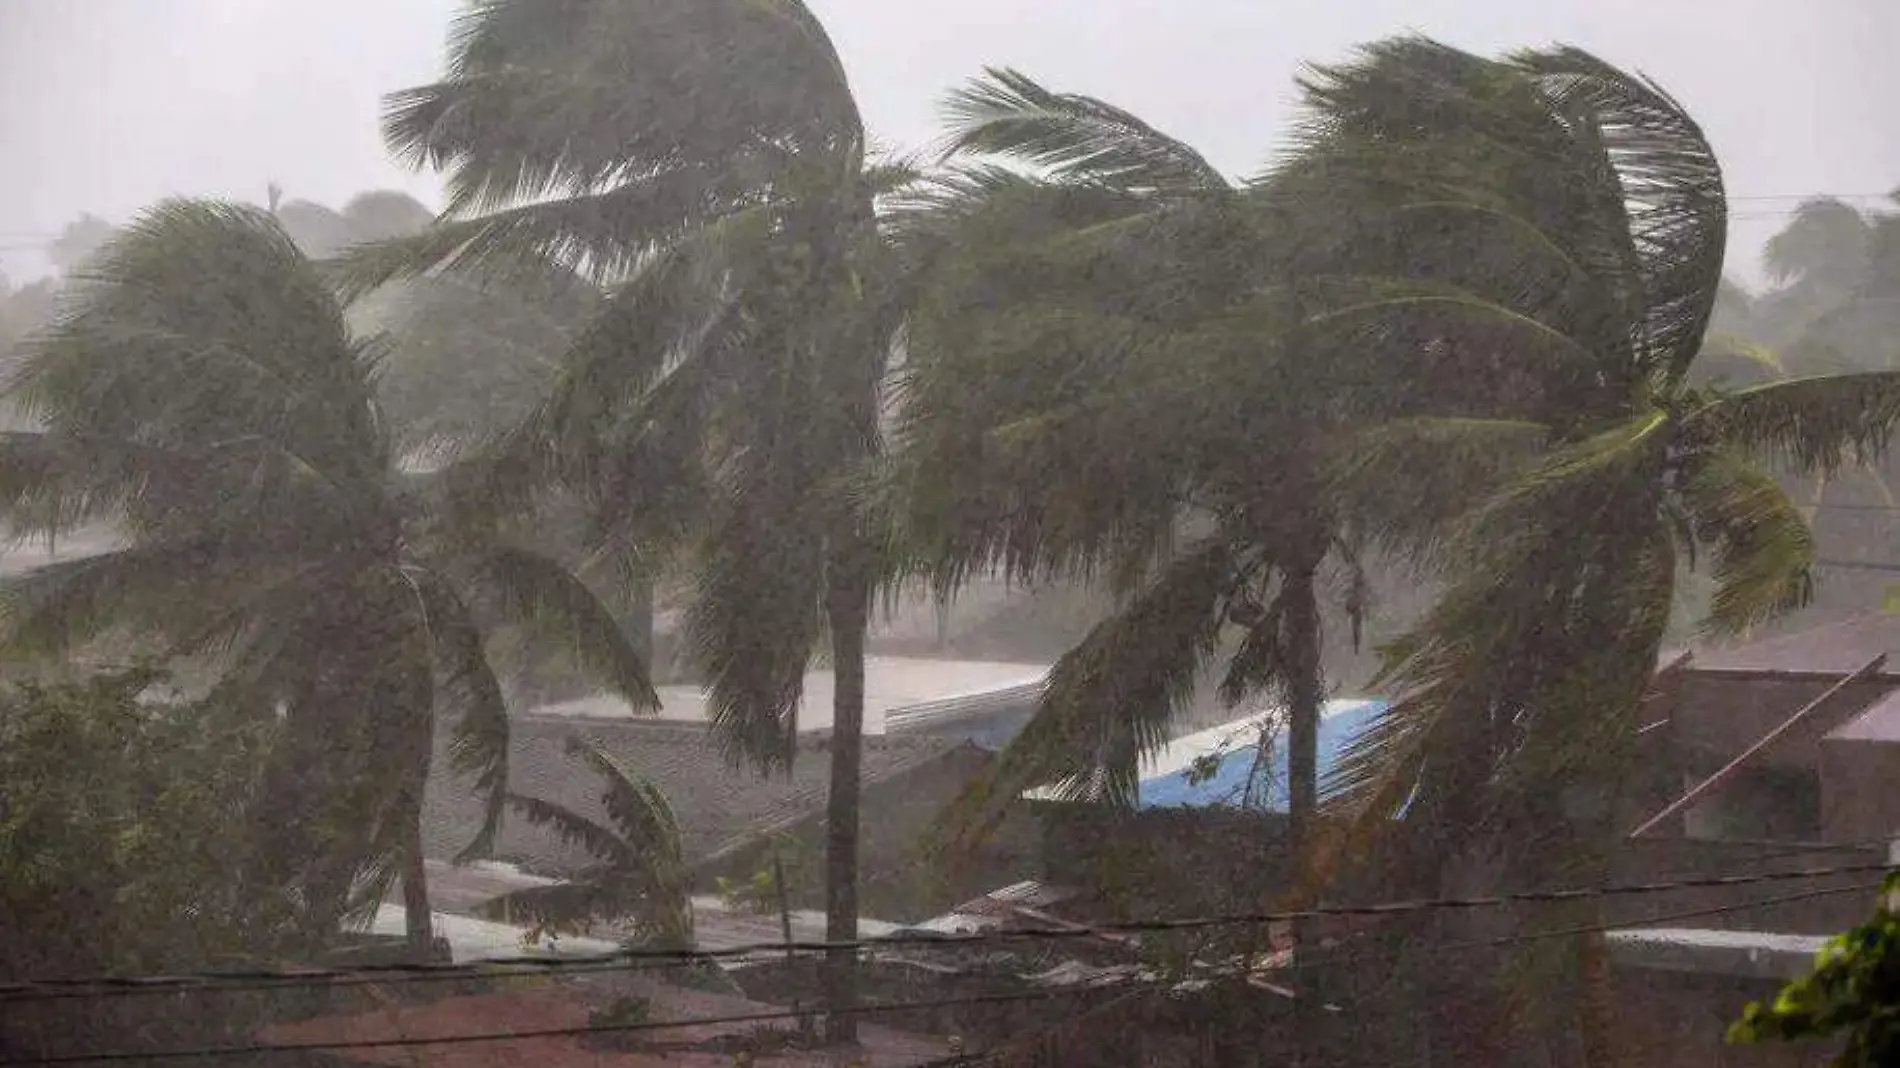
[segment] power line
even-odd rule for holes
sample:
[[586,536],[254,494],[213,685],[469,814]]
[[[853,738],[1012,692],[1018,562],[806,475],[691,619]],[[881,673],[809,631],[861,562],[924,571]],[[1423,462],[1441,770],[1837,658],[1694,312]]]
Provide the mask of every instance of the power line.
[[[597,1034],[634,1033],[687,1028],[796,1020],[813,1014],[809,1011],[774,1010],[672,1021],[640,1021],[630,1023],[541,1028],[520,1031],[467,1033],[456,1035],[328,1042],[260,1043],[238,1046],[214,1046],[141,1052],[124,1051],[60,1055],[32,1060],[0,1060],[0,1067],[183,1059],[300,1052],[401,1048],[583,1036]],[[828,1010],[829,1014],[855,1016],[1069,997],[1135,984],[1122,980],[1086,983],[1059,990],[1022,991],[951,998],[877,1003]]]
[[[650,1021],[424,1037],[292,1043],[261,1043],[239,1046],[217,1046],[143,1052],[114,1052],[60,1055],[31,1061],[0,1061],[0,1068],[31,1064],[78,1064],[380,1048],[404,1048],[523,1040],[795,1020],[813,1015],[811,1010],[778,1010],[676,1021]],[[1878,890],[1880,882],[1812,890],[1723,906],[1712,906],[1651,917],[1541,931],[1492,939],[1433,946],[1435,952],[1493,948],[1744,911],[1828,895]],[[1110,989],[1171,986],[1171,981],[1136,977],[1083,983],[1059,990],[1021,991],[950,998],[879,1003],[834,1010],[837,1015],[860,1015],[1015,1002],[1074,996]],[[991,1054],[954,1054],[934,1065],[982,1063]],[[1365,951],[1320,959],[1318,965],[1333,965],[1368,955]]]
[[708,950],[632,949],[586,957],[552,959],[532,957],[497,958],[453,964],[394,964],[298,971],[219,971],[168,975],[43,978],[20,981],[0,987],[0,1002],[43,1000],[77,996],[112,996],[187,990],[222,990],[330,985],[415,979],[502,978],[515,975],[570,971],[637,970],[637,962],[693,963],[764,954],[817,954],[837,950],[908,948],[938,950],[1005,942],[1066,941],[1120,935],[1171,933],[1322,918],[1385,916],[1426,911],[1494,908],[1523,903],[1560,902],[1849,875],[1890,872],[1888,864],[1878,863],[1736,875],[1697,877],[1666,882],[1530,891],[1483,897],[1414,899],[1361,905],[1323,906],[1302,910],[954,934],[899,933],[878,938],[826,941],[760,942]]

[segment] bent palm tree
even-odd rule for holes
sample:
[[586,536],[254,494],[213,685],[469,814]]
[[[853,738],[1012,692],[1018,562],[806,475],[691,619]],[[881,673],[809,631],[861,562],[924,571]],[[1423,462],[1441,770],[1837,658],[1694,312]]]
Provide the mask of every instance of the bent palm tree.
[[289,887],[303,903],[313,937],[330,933],[365,880],[378,901],[400,864],[412,940],[429,941],[419,816],[437,712],[456,717],[453,761],[487,796],[487,823],[469,851],[484,851],[501,817],[507,774],[507,710],[485,655],[476,608],[563,629],[576,658],[641,707],[654,703],[643,665],[587,590],[550,560],[471,531],[449,530],[423,509],[429,481],[400,472],[371,394],[376,349],[349,336],[337,299],[274,219],[258,209],[180,200],[159,205],[105,249],[65,317],[31,348],[12,393],[45,430],[7,435],[0,447],[0,506],[20,533],[51,533],[106,519],[121,524],[124,549],[44,567],[6,580],[0,646],[10,655],[65,655],[109,633],[124,634],[166,658],[206,662],[213,697],[240,714],[282,719],[256,815],[245,876],[261,887]]
[[[1509,879],[1535,883],[1597,869],[1617,828],[1616,789],[1667,621],[1680,557],[1706,554],[1714,569],[1707,629],[1730,634],[1805,602],[1810,592],[1811,541],[1798,509],[1753,459],[1766,455],[1823,472],[1883,443],[1900,412],[1900,374],[1841,375],[1780,382],[1729,392],[1689,381],[1720,285],[1727,214],[1719,164],[1693,118],[1660,88],[1576,49],[1562,48],[1489,61],[1422,39],[1378,43],[1353,63],[1317,71],[1306,85],[1310,121],[1291,169],[1319,175],[1363,220],[1353,248],[1371,282],[1354,312],[1396,366],[1450,347],[1491,349],[1524,377],[1527,418],[1543,426],[1544,454],[1480,507],[1433,539],[1450,587],[1440,603],[1392,652],[1387,676],[1399,699],[1349,753],[1334,784],[1338,809],[1369,829],[1396,817],[1442,841],[1483,841],[1506,850]],[[1390,343],[1416,337],[1421,322],[1432,330],[1428,345]],[[1583,1034],[1600,1041],[1609,1034],[1601,1018]]]
[[[553,481],[584,495],[598,518],[596,541],[604,554],[636,562],[674,545],[688,546],[696,593],[687,615],[692,649],[706,676],[714,725],[738,758],[770,770],[791,760],[803,674],[821,637],[828,633],[837,680],[828,839],[828,934],[834,941],[855,938],[858,769],[863,715],[863,647],[877,562],[839,483],[877,448],[878,389],[894,325],[880,276],[874,197],[903,172],[866,166],[864,127],[838,57],[815,16],[798,0],[743,2],[491,0],[470,8],[454,32],[447,79],[392,97],[386,137],[410,161],[448,170],[448,216],[431,232],[357,255],[352,272],[366,286],[434,267],[481,273],[536,269],[550,263],[581,271],[609,287],[605,305],[576,339],[552,395],[499,450],[481,494],[491,502],[520,501]],[[850,954],[837,954],[830,972],[834,1038],[852,1032]]]
[[484,914],[504,922],[529,924],[532,938],[544,933],[583,933],[599,922],[632,921],[638,942],[669,948],[692,947],[692,919],[678,825],[664,795],[597,746],[570,738],[569,752],[583,759],[602,781],[600,800],[611,825],[602,825],[573,810],[547,800],[508,794],[509,805],[530,822],[553,829],[564,841],[584,847],[596,861],[564,882],[512,892],[484,905]]
[[[1449,433],[1425,388],[1360,389],[1364,361],[1311,310],[1328,293],[1304,277],[1326,254],[1300,243],[1326,226],[1299,188],[1233,186],[1190,148],[1101,100],[1052,92],[1017,72],[994,71],[952,97],[952,150],[977,157],[909,213],[905,233],[922,281],[908,336],[903,442],[892,472],[901,538],[946,594],[974,572],[998,568],[1016,579],[1106,578],[1122,605],[1058,662],[1037,713],[956,815],[982,828],[1025,788],[1052,783],[1068,794],[1132,805],[1140,758],[1164,745],[1203,665],[1228,649],[1222,694],[1230,703],[1270,690],[1286,709],[1291,829],[1296,856],[1305,853],[1318,805],[1317,741],[1324,696],[1321,601],[1335,583],[1355,624],[1366,604],[1359,548],[1332,473],[1360,462],[1376,444],[1414,462],[1373,468],[1379,492],[1440,514],[1470,493],[1458,480],[1496,470],[1501,452],[1471,445],[1475,432]],[[1317,1021],[1307,1016],[1299,1031],[1310,1055]],[[1371,435],[1364,421],[1411,414]],[[1492,445],[1524,436],[1509,426],[1488,436]]]

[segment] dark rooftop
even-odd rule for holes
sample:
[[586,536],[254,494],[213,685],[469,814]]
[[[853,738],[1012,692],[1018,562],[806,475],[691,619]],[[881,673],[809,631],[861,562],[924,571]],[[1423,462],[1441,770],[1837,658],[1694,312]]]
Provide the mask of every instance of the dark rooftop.
[[[672,807],[681,829],[686,861],[695,865],[764,834],[789,827],[822,811],[828,788],[828,734],[802,736],[793,769],[765,780],[751,767],[731,767],[703,724],[651,720],[585,721],[527,716],[515,718],[510,751],[510,787],[513,792],[557,803],[605,823],[598,776],[566,751],[570,736],[594,740],[634,772],[657,785]],[[424,848],[431,858],[450,859],[473,839],[481,825],[482,807],[467,781],[449,777],[446,753],[440,749],[424,803]],[[494,856],[543,873],[566,873],[591,860],[584,852],[511,815],[506,820]],[[866,736],[862,774],[867,788],[924,766],[956,748],[955,741],[919,736]]]

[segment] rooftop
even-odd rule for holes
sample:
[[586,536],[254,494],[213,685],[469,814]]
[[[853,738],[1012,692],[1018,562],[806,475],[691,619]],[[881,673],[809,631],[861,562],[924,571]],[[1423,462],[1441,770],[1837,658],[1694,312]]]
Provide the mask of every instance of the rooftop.
[[[1139,787],[1140,808],[1244,806],[1280,813],[1288,810],[1287,755],[1282,711],[1275,708],[1173,740],[1144,767]],[[1349,743],[1388,706],[1380,700],[1359,699],[1328,701],[1318,732],[1318,773],[1323,784]],[[1259,760],[1263,729],[1269,730],[1267,759]]]
[[[641,719],[583,720],[528,715],[515,719],[510,741],[510,790],[557,803],[604,823],[598,776],[567,752],[568,738],[577,735],[601,745],[631,771],[656,785],[670,803],[680,827],[685,859],[694,865],[776,830],[787,829],[823,810],[829,774],[826,736],[804,738],[792,768],[764,779],[753,768],[733,766],[702,724]],[[426,854],[439,860],[453,857],[475,837],[482,823],[482,806],[464,781],[441,775],[432,778],[425,796],[424,837]],[[866,788],[897,778],[947,756],[959,746],[951,739],[891,736],[866,738],[862,768]],[[589,860],[585,853],[509,814],[493,855],[548,874],[565,871]]]
[[[1844,620],[1744,644],[1695,649],[1691,668],[1700,671],[1733,672],[1760,672],[1843,675],[1859,668],[1878,655],[1900,653],[1900,616],[1878,613],[1864,613]],[[1900,659],[1896,656],[1883,674],[1891,676]]]
[[[520,927],[460,915],[432,912],[431,922],[435,935],[449,943],[454,963],[517,957],[596,956],[616,952],[620,946],[607,940],[565,937],[532,943],[525,941],[526,931]],[[401,906],[386,904],[379,907],[368,928],[368,934],[398,938],[405,933],[406,912]]]
[[[1014,691],[1039,684],[1047,675],[1047,665],[1001,662],[885,657],[871,657],[866,661],[865,732],[876,736],[886,733],[888,716],[916,706],[931,706],[983,696],[996,691]],[[798,713],[800,731],[819,731],[831,728],[834,678],[830,669],[810,671],[804,679],[804,699]],[[627,702],[604,692],[587,698],[535,708],[534,716],[614,720],[635,718]],[[706,695],[700,686],[660,686],[660,719],[698,723],[707,721]]]
[[1721,975],[1779,981],[1795,978],[1807,972],[1826,941],[1824,937],[1751,931],[1680,928],[1644,928],[1608,932],[1606,939],[1612,960],[1621,965],[1663,971]]

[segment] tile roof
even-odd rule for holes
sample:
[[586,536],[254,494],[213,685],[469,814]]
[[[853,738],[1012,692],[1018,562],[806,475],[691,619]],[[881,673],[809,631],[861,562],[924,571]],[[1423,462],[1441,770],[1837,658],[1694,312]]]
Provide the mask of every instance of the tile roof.
[[[577,735],[597,742],[634,772],[654,783],[667,798],[681,827],[685,857],[696,865],[772,831],[786,829],[822,812],[828,789],[828,735],[801,736],[800,751],[789,776],[781,770],[768,780],[749,768],[732,768],[703,724],[645,720],[598,721],[528,715],[514,719],[510,750],[510,789],[516,793],[552,801],[604,822],[598,777],[567,753],[568,738]],[[481,825],[481,806],[466,780],[449,775],[445,746],[439,748],[424,806],[424,845],[428,857],[449,859],[472,840]],[[590,861],[585,852],[511,815],[506,820],[495,851],[496,857],[549,873],[568,872]],[[897,778],[935,761],[958,748],[953,740],[919,737],[866,737],[862,772],[866,788]]]

